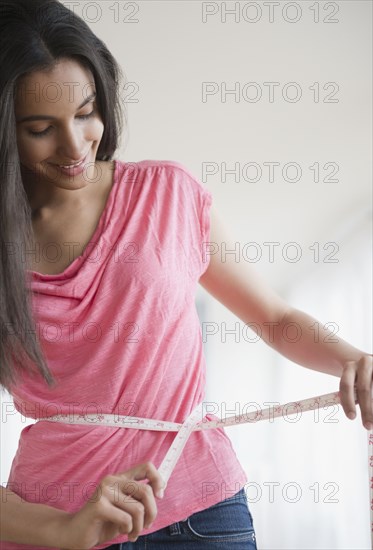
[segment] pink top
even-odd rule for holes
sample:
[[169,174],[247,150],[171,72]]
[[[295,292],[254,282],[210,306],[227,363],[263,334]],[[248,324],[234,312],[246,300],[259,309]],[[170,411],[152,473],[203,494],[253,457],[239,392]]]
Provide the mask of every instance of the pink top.
[[[48,275],[32,272],[33,301],[37,330],[49,366],[57,381],[56,387],[50,390],[40,377],[27,376],[12,392],[16,407],[24,416],[35,418],[62,413],[113,413],[182,422],[205,397],[205,360],[202,347],[201,328],[195,304],[195,296],[198,280],[209,264],[203,256],[203,243],[209,240],[209,210],[213,197],[184,166],[177,162],[144,160],[136,163],[126,163],[116,160],[113,186],[96,230],[83,254],[77,258],[60,274]],[[97,426],[77,425],[41,421],[23,428],[7,487],[30,502],[42,503],[71,512],[81,508],[106,474],[122,472],[139,463],[150,460],[158,468],[177,433]],[[157,499],[158,515],[151,527],[141,534],[153,532],[217,503],[238,491],[248,481],[223,428],[193,432],[169,480],[163,501]],[[38,549],[42,547],[1,542],[1,550]],[[100,549],[128,540],[127,535],[121,535],[94,548]]]

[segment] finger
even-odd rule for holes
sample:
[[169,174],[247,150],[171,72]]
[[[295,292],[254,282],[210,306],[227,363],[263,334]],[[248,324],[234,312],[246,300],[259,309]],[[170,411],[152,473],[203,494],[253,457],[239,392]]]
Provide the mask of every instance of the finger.
[[144,511],[143,506],[135,496],[139,491],[138,487],[139,483],[133,480],[128,480],[125,475],[108,475],[102,481],[100,486],[103,499],[103,502],[100,507],[100,515],[113,523],[116,523],[123,533],[128,533],[139,534],[143,528]]
[[143,530],[144,526],[145,510],[143,504],[137,500],[133,499],[131,501],[127,500],[121,500],[117,503],[123,511],[127,512],[130,516],[132,521],[132,529],[127,531],[130,542],[135,542],[137,538]]
[[133,521],[131,513],[121,507],[118,507],[118,502],[114,502],[108,501],[105,505],[100,507],[99,519],[101,520],[107,521],[116,525],[117,525],[120,532],[126,534],[130,533],[133,529]]
[[357,394],[362,416],[362,421],[367,430],[372,429],[373,425],[372,396],[371,398],[372,372],[372,367],[370,359],[364,356],[360,359],[357,374]]
[[157,515],[157,507],[153,491],[150,485],[132,480],[128,480],[125,475],[119,477],[119,487],[123,494],[121,501],[123,509],[127,509],[126,504],[133,504],[136,506],[141,506],[142,514],[142,522],[141,529],[149,527],[156,517]]
[[353,419],[356,417],[356,409],[355,402],[354,387],[356,376],[356,364],[353,360],[345,363],[345,366],[341,378],[339,387],[340,389],[340,396],[341,404],[345,413],[348,418]]
[[163,491],[166,485],[165,481],[164,481],[154,464],[150,462],[146,462],[135,467],[125,473],[127,477],[133,476],[132,479],[139,480],[148,479],[149,483],[152,488],[155,495],[159,498],[163,498]]

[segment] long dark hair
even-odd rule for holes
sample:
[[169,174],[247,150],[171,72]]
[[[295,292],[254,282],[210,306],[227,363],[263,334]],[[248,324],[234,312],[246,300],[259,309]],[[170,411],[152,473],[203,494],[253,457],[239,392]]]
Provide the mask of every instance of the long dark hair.
[[[73,59],[92,72],[95,81],[97,106],[104,125],[104,132],[96,155],[97,160],[111,160],[118,146],[123,127],[123,114],[119,91],[119,85],[123,77],[123,72],[106,46],[92,31],[82,19],[57,0],[0,0],[0,244],[1,248],[0,265],[0,385],[9,391],[25,371],[41,375],[49,386],[53,386],[55,381],[48,367],[36,334],[32,308],[31,293],[28,283],[30,265],[24,258],[21,250],[31,248],[33,240],[31,209],[23,183],[17,145],[15,112],[14,104],[18,86],[21,78],[35,71],[52,69],[60,58]],[[32,368],[22,365],[26,358],[32,362]]]

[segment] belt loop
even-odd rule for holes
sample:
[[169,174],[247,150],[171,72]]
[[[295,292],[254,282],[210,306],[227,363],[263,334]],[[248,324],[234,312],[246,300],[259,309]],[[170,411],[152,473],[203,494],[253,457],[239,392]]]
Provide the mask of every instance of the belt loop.
[[177,535],[181,534],[181,531],[179,521],[168,526],[169,532],[170,536]]

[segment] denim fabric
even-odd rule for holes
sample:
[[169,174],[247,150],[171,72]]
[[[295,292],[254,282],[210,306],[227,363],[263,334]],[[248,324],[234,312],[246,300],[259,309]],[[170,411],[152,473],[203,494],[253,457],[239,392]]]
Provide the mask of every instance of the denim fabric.
[[215,550],[219,549],[228,550],[257,550],[255,534],[252,515],[248,507],[245,490],[241,489],[236,495],[192,515],[182,521],[177,522],[150,534],[138,537],[137,541],[111,545],[105,550],[198,550]]

